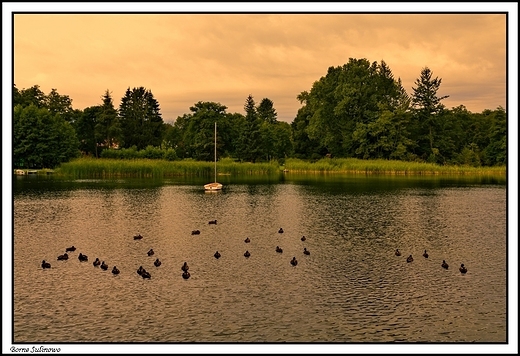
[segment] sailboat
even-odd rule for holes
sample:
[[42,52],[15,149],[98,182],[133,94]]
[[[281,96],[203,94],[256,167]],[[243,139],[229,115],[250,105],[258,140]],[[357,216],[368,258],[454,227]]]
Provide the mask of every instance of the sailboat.
[[217,170],[216,166],[217,156],[217,124],[215,121],[215,131],[214,135],[215,135],[214,156],[214,171],[215,181],[211,183],[205,184],[204,187],[206,191],[217,191],[222,189],[223,185],[222,184],[217,182]]

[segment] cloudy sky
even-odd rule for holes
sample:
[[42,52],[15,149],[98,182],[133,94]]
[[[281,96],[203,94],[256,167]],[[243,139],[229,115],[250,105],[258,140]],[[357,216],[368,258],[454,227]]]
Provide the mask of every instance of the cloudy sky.
[[[363,8],[335,4],[327,14],[317,12],[329,9],[326,5],[307,8],[313,13],[296,13],[308,9],[301,4],[297,6],[250,8],[246,6],[200,8],[200,4],[189,7],[176,7],[169,4],[131,7],[132,4],[107,8],[100,5],[83,3],[83,7],[33,7],[19,11],[54,11],[54,13],[19,13],[15,8],[13,20],[13,66],[14,82],[19,90],[36,85],[47,95],[53,87],[62,95],[69,95],[76,110],[100,104],[102,95],[108,88],[117,108],[127,88],[144,87],[150,90],[159,103],[163,119],[169,122],[186,113],[198,101],[218,102],[228,107],[227,112],[244,113],[244,102],[250,93],[258,104],[264,97],[272,100],[280,121],[292,122],[301,106],[296,98],[301,92],[310,90],[314,82],[326,75],[328,67],[345,65],[351,58],[387,63],[396,78],[401,78],[404,87],[410,95],[423,67],[431,68],[434,76],[443,80],[438,95],[450,95],[442,102],[449,108],[461,105],[474,112],[506,106],[507,82],[507,7],[496,5],[481,8],[488,13],[459,13],[463,11],[479,11],[478,5],[469,2],[465,8],[455,7],[459,12],[435,13],[431,11],[449,11],[440,4],[411,14],[402,12],[396,3],[372,4]],[[108,13],[107,11],[141,11],[133,14]],[[375,14],[373,10],[390,11],[394,13]],[[153,14],[145,14],[144,10],[158,10]],[[55,13],[67,9],[76,13]],[[345,13],[349,11],[365,11],[361,13]],[[189,15],[178,11],[192,11]],[[283,10],[290,13],[272,13]],[[214,13],[199,13],[203,10]],[[98,13],[86,14],[90,10]]]

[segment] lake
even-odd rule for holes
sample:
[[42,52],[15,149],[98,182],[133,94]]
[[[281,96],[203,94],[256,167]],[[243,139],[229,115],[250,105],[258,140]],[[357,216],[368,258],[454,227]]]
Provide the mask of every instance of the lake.
[[[13,176],[13,303],[12,342],[33,344],[106,343],[210,344],[214,347],[224,343],[317,344],[496,343],[508,343],[507,194],[505,177],[377,176],[334,174],[285,175],[270,177],[218,177],[225,189],[209,194],[203,190],[206,179],[188,177],[164,179],[66,179],[49,176]],[[56,260],[71,245],[76,247],[67,260]],[[106,271],[92,265],[96,257],[110,266]],[[183,279],[181,267],[187,261],[191,277]],[[144,279],[136,271],[142,265],[152,277]],[[42,259],[52,264],[50,269],[41,269]],[[85,263],[78,260],[79,253],[89,256]],[[462,263],[469,269],[466,274],[458,270]],[[121,271],[117,276],[111,272],[114,265]],[[158,268],[154,265],[156,258],[163,262]],[[441,268],[444,259],[450,268]],[[296,267],[289,262],[296,257]],[[135,241],[137,233],[144,237]]]

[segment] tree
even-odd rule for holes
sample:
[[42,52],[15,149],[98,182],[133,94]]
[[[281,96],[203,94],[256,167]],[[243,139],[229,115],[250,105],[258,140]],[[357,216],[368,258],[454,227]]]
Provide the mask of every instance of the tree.
[[110,91],[107,89],[102,97],[102,103],[100,107],[99,116],[97,120],[95,128],[97,140],[98,143],[105,148],[111,148],[118,147],[121,140],[122,132],[117,111],[114,106],[112,97]]
[[65,120],[70,122],[73,118],[71,114],[73,111],[72,104],[72,100],[66,95],[60,95],[54,87],[45,99],[46,106],[52,114],[60,114]]
[[52,114],[47,108],[39,108],[34,105],[26,106],[18,105],[14,108],[13,123],[13,157],[14,165],[18,167],[39,168],[54,168],[60,164],[78,156],[79,152],[78,148],[79,144],[74,128],[58,114]]
[[483,113],[489,122],[489,128],[486,136],[489,138],[489,144],[483,149],[484,161],[487,165],[503,165],[507,164],[507,116],[504,108],[500,107],[493,111],[486,111]]
[[99,138],[96,134],[96,128],[101,112],[101,106],[93,106],[84,109],[81,116],[74,122],[74,126],[79,142],[79,150],[85,154],[90,155],[95,157],[99,157],[101,152],[98,152]]
[[[188,123],[184,132],[185,142],[189,148],[190,156],[198,160],[210,161],[214,160],[215,140],[214,133],[215,121],[218,126],[217,137],[225,136],[227,129],[225,122],[226,112],[227,107],[219,103],[211,102],[199,102],[190,108],[193,114],[186,118]],[[222,146],[225,140],[217,138],[217,155],[220,156],[223,151]]]
[[181,133],[178,127],[174,126],[174,124],[169,123],[165,123],[165,127],[162,146],[165,148],[177,149],[178,145],[178,144],[181,140]]
[[[371,63],[366,59],[356,59],[350,58],[348,63],[340,67],[329,67],[326,75],[315,82],[309,92],[303,92],[300,97],[307,107],[301,112],[305,119],[298,122],[300,134],[294,136],[296,141],[302,136],[302,131],[306,133],[309,139],[317,141],[319,145],[325,148],[325,152],[337,157],[352,157],[359,154],[359,144],[372,146],[378,135],[369,135],[368,129],[376,126],[370,125],[376,121],[384,111],[392,112],[402,106],[403,99],[400,82],[395,80],[389,67],[383,60],[379,66],[376,61]],[[295,148],[296,153],[301,150],[298,143]],[[308,120],[308,125],[304,128],[300,127]],[[368,136],[360,135],[363,129]]]
[[160,111],[159,104],[153,96],[152,92],[142,87],[131,89],[129,87],[121,101],[119,112],[119,116],[121,124],[122,142],[122,148],[128,148],[135,146],[139,151],[150,145],[158,148],[162,142],[164,127],[164,123]]
[[429,162],[437,162],[438,158],[439,150],[436,146],[435,138],[437,134],[436,130],[439,130],[439,117],[445,108],[441,101],[450,96],[443,96],[439,97],[437,93],[443,80],[438,78],[432,78],[433,73],[427,66],[421,70],[421,75],[415,82],[415,87],[413,87],[412,103],[415,113],[417,135],[419,142],[419,154],[426,155]]
[[191,157],[191,149],[189,145],[189,139],[187,133],[189,122],[193,114],[183,114],[183,116],[179,116],[175,121],[171,130],[167,130],[165,138],[168,145],[175,149],[179,158],[187,158]]
[[274,104],[270,99],[266,98],[264,98],[257,107],[256,109],[259,119],[270,124],[275,124],[277,121],[277,114],[275,109],[274,108]]
[[26,107],[32,104],[39,108],[43,108],[47,107],[47,101],[46,96],[43,91],[42,92],[38,84],[26,89],[18,90],[14,84],[13,91],[14,95],[13,96],[13,108],[17,105],[21,105],[22,107]]
[[254,99],[251,94],[247,98],[244,106],[245,114],[245,125],[240,134],[237,151],[240,159],[246,161],[254,162],[263,156],[262,144],[260,128],[260,120],[256,108]]
[[274,159],[284,159],[291,156],[294,152],[291,126],[289,123],[280,121],[271,126],[273,127],[272,133],[274,138],[274,142],[272,150],[272,155]]

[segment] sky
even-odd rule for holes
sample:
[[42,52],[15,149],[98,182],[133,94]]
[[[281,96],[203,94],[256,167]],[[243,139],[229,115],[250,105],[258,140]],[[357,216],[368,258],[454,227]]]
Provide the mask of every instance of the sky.
[[[107,12],[98,4],[70,8],[73,13],[57,13],[64,9],[58,5],[53,12],[19,13],[15,10],[13,26],[13,80],[19,90],[38,85],[46,95],[54,88],[59,94],[69,96],[75,110],[101,104],[101,97],[108,89],[117,108],[127,89],[143,87],[151,91],[160,106],[164,122],[172,122],[178,117],[191,112],[189,108],[199,101],[217,102],[227,107],[227,112],[245,114],[244,103],[250,94],[258,105],[265,97],[272,101],[280,121],[292,122],[302,105],[296,98],[302,91],[310,91],[314,82],[326,75],[328,68],[342,66],[351,59],[367,59],[370,63],[385,61],[396,79],[400,78],[406,91],[411,94],[423,68],[428,67],[441,82],[438,96],[450,96],[441,102],[448,108],[464,105],[470,112],[480,112],[486,109],[506,108],[508,31],[504,6],[488,6],[487,13],[431,13],[442,9],[440,4],[412,14],[403,12],[371,13],[375,6],[365,6],[364,13],[346,13],[358,9],[352,5],[327,13],[304,13],[296,6],[281,7],[288,13],[275,13],[275,6],[261,8],[267,13],[241,12],[201,13],[200,6],[188,14],[182,12],[192,8],[159,5],[162,12],[151,14],[145,12],[118,14]],[[116,6],[112,11],[130,11],[132,6]],[[474,11],[479,8],[469,2],[463,10]],[[32,5],[20,11],[36,11]],[[400,9],[395,5],[386,11],[395,11]],[[85,8],[99,13],[85,13]],[[235,12],[242,8],[233,6]]]
[[[127,88],[143,87],[150,90],[159,104],[164,122],[172,122],[179,116],[190,113],[189,108],[199,101],[217,102],[226,106],[229,113],[243,113],[247,95],[252,95],[257,105],[264,97],[272,100],[280,121],[292,122],[301,106],[296,98],[301,92],[310,90],[314,82],[325,76],[329,67],[343,66],[352,58],[386,63],[410,95],[423,67],[428,67],[441,82],[439,96],[450,95],[441,102],[448,108],[464,105],[472,113],[503,106],[508,111],[508,210],[512,217],[518,212],[517,197],[518,46],[518,3],[510,3],[206,3],[10,3],[2,2],[3,121],[3,196],[3,234],[12,235],[12,203],[7,172],[11,178],[10,135],[11,96],[13,81],[19,90],[38,85],[46,95],[53,89],[71,98],[73,107],[80,110],[100,104],[102,95],[109,89],[117,108]],[[441,345],[429,345],[426,352],[475,353],[500,351],[500,345],[465,345],[460,349],[453,345],[447,350]],[[327,345],[292,345],[290,352],[336,352]],[[135,351],[147,352],[148,345],[119,345],[114,349],[99,344],[99,352]],[[393,352],[388,347],[367,349],[370,345],[349,345],[341,352]],[[274,345],[254,345],[254,350],[247,346],[237,351],[275,353],[286,351]],[[179,352],[208,352],[208,348],[179,345]],[[508,219],[509,234],[515,237],[510,243],[516,244],[517,221]],[[11,281],[9,258],[3,258],[4,281]],[[517,340],[512,338],[504,353],[518,352]],[[406,347],[406,352],[425,353],[423,345]],[[11,304],[3,303],[4,315],[10,315]],[[4,251],[11,249],[10,239],[3,239]],[[10,345],[7,323],[3,338]],[[514,302],[517,289],[510,288],[511,297]],[[225,351],[211,344],[211,351]],[[132,14],[116,14],[112,12],[136,12]]]

